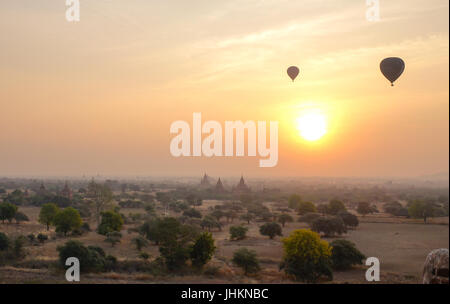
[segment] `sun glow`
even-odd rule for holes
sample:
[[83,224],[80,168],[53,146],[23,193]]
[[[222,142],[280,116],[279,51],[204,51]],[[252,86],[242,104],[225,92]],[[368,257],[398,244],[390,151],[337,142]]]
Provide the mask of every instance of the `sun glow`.
[[301,114],[297,119],[297,129],[299,130],[300,136],[309,141],[316,141],[322,138],[326,134],[327,130],[326,117],[318,110],[309,110]]

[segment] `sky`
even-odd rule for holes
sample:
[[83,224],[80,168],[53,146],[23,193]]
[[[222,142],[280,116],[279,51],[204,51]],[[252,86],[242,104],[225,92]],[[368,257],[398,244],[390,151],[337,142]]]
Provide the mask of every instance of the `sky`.
[[[366,20],[366,0],[227,0],[161,1],[139,0],[81,0],[80,21],[70,23],[65,18],[65,0],[0,0],[0,176],[80,176],[84,175],[163,176],[201,176],[205,172],[213,176],[248,176],[269,177],[298,176],[360,176],[403,177],[448,172],[449,162],[449,14],[449,0],[380,0],[380,21],[372,22]],[[184,120],[192,124],[193,112],[201,112],[203,120],[228,121],[278,121],[278,164],[271,168],[259,168],[259,157],[173,157],[168,149],[174,136],[169,131],[173,121]],[[299,135],[295,120],[309,109],[319,110],[326,119],[327,133],[319,140],[311,143]],[[402,57],[406,64],[405,71],[392,88],[380,72],[379,63],[384,57]],[[300,67],[300,75],[293,83],[285,73],[291,64]]]

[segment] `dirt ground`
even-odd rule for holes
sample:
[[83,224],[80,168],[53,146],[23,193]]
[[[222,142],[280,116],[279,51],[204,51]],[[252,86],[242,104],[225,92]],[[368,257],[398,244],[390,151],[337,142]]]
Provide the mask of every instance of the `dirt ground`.
[[[341,237],[354,242],[357,248],[368,257],[377,257],[381,264],[381,283],[420,283],[422,266],[428,253],[435,248],[449,248],[449,235],[448,218],[431,219],[427,225],[423,221],[395,218],[385,214],[376,214],[360,218],[360,225]],[[218,275],[210,277],[204,275],[155,277],[140,273],[134,274],[113,273],[97,274],[84,275],[84,283],[247,283],[292,283],[278,268],[283,252],[280,236],[272,240],[259,234],[259,226],[263,223],[250,223],[247,239],[239,241],[229,241],[229,226],[243,223],[237,219],[233,223],[225,223],[221,231],[213,231],[213,236],[216,241],[217,251],[210,264],[221,269]],[[58,256],[56,248],[66,242],[68,238],[56,238],[54,232],[47,232],[45,227],[37,222],[40,208],[35,207],[20,207],[21,211],[28,215],[30,222],[15,224],[0,224],[0,230],[10,235],[47,233],[52,237],[43,245],[27,247],[28,255],[26,259],[39,260],[56,260]],[[64,274],[54,270],[38,269],[22,269],[10,267],[0,267],[0,283],[65,283]],[[131,242],[137,233],[128,233],[126,226],[122,232],[123,237],[121,243],[113,247],[103,241],[105,237],[93,232],[74,238],[88,245],[101,246],[105,251],[121,260],[129,260],[138,259],[138,253]],[[234,251],[242,246],[256,251],[263,269],[260,274],[250,277],[243,276],[241,271],[233,266],[230,262]],[[360,266],[348,271],[334,273],[333,283],[365,283],[365,266]],[[283,230],[283,236],[287,236],[295,229],[309,228],[305,223],[293,222],[287,223]],[[144,249],[153,259],[159,255],[158,246],[152,245]],[[221,202],[207,201],[198,209],[206,213],[210,207]],[[121,209],[126,214],[130,213],[145,212],[141,209]],[[295,220],[299,217],[292,213]],[[95,227],[95,223],[91,223],[91,227]],[[334,239],[325,239],[330,242]]]

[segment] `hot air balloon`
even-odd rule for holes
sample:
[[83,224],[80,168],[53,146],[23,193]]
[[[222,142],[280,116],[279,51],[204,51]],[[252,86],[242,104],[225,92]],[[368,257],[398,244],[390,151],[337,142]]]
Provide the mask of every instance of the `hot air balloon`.
[[288,77],[289,76],[292,80],[293,82],[298,75],[299,73],[299,68],[295,66],[290,66],[287,70]]
[[380,64],[380,69],[383,75],[391,82],[391,86],[394,86],[394,82],[398,79],[403,72],[405,67],[405,63],[404,62],[401,58],[394,57],[390,57],[382,60]]

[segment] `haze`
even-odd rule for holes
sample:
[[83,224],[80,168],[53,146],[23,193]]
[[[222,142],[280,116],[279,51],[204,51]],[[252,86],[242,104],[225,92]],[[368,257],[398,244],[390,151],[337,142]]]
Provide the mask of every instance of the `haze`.
[[[448,11],[448,0],[423,1],[419,0],[381,1],[381,21],[369,22],[365,19],[366,5],[364,0],[308,1],[180,1],[117,0],[81,1],[81,22],[69,24],[65,19],[65,1],[43,0],[22,0],[0,2],[0,176],[37,175],[202,175],[204,171],[211,175],[290,176],[415,176],[448,171],[449,162]],[[259,168],[257,157],[229,158],[173,158],[169,152],[170,124],[177,120],[192,121],[192,112],[201,112],[203,120],[254,120],[279,121],[279,161],[275,168]],[[298,134],[296,119],[303,108],[319,108],[327,116],[328,130],[324,138],[315,143],[305,142]],[[405,72],[393,88],[379,72],[379,61],[390,56],[402,57],[406,63]],[[293,84],[284,72],[289,65],[299,65],[299,77]]]

